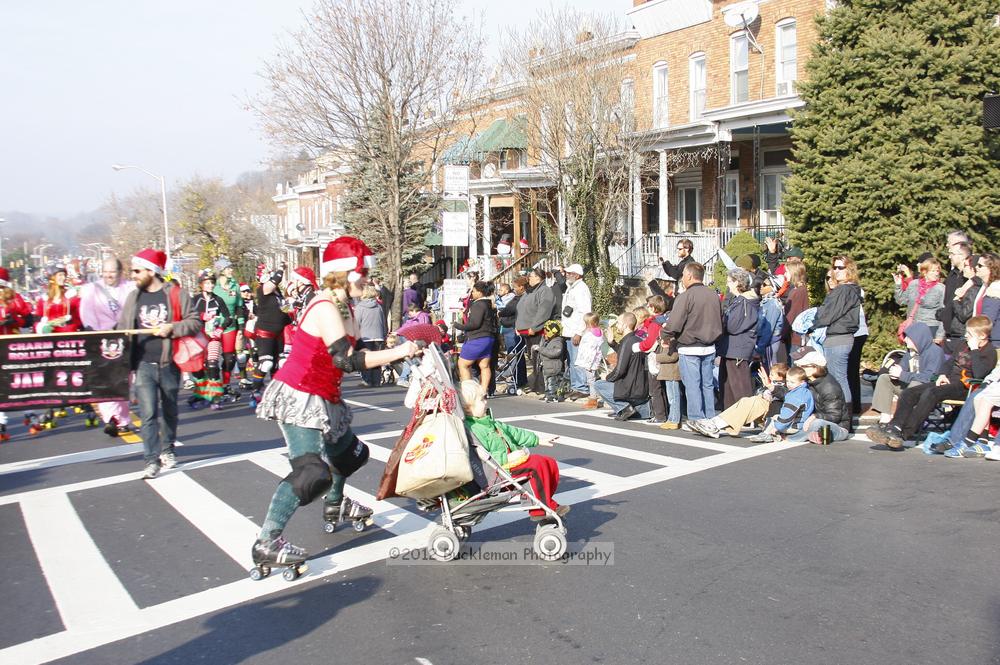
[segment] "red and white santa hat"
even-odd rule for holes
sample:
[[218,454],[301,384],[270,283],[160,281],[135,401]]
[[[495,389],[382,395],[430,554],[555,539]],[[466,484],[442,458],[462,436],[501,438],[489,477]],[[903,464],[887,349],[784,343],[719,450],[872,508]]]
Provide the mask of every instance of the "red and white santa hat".
[[315,273],[311,268],[305,266],[301,266],[294,269],[290,275],[290,279],[293,281],[298,281],[310,285],[314,290],[318,290],[318,285]]
[[166,267],[166,255],[163,251],[147,248],[136,253],[131,260],[133,266],[149,269],[159,275],[163,275]]
[[4,267],[0,267],[0,287],[11,287],[10,279],[8,270]]
[[348,272],[348,282],[356,282],[363,276],[367,275],[367,270],[375,266],[375,256],[369,247],[359,239],[348,236],[341,236],[327,245],[323,253],[321,268],[321,274],[325,275],[330,272]]
[[530,246],[526,239],[522,238],[519,241],[519,245],[520,249],[525,250],[530,249]]

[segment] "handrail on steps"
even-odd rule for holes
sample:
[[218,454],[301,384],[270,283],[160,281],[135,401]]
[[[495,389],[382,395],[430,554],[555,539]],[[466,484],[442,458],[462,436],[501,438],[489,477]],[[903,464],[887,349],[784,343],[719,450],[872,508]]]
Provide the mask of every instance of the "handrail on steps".
[[517,271],[526,265],[533,266],[539,261],[548,255],[551,252],[532,250],[527,253],[519,257],[492,277],[491,280],[494,284],[507,283],[513,281],[512,275],[515,275]]

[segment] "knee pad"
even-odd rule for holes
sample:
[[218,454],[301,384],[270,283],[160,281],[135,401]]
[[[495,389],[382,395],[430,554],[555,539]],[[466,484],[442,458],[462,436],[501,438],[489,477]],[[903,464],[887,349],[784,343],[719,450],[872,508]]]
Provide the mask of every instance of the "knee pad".
[[346,478],[350,476],[363,466],[369,460],[369,449],[367,445],[362,442],[352,432],[350,443],[338,454],[331,459],[332,466],[337,473]]
[[258,365],[257,368],[262,377],[270,373],[274,365],[273,357],[269,356],[262,356]]
[[294,494],[298,497],[301,505],[306,505],[328,491],[332,484],[333,478],[329,467],[318,454],[308,453],[290,460],[293,471],[283,479],[291,485]]
[[235,352],[227,352],[223,354],[222,361],[224,370],[229,371],[235,366],[236,360],[236,356]]

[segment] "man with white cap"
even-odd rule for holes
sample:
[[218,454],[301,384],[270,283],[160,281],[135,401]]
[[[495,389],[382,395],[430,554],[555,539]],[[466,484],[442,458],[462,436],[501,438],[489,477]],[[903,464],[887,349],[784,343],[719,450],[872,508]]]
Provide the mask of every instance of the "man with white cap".
[[173,344],[166,340],[194,335],[201,329],[202,324],[188,294],[178,285],[166,289],[163,281],[166,259],[165,252],[145,248],[132,257],[131,274],[137,288],[127,296],[118,319],[118,329],[147,329],[148,333],[136,335],[131,346],[130,362],[141,423],[140,431],[143,441],[145,466],[144,479],[151,479],[158,475],[161,465],[170,468],[176,465],[174,450],[178,417],[177,398],[180,381],[180,370],[173,361]]
[[573,263],[565,269],[566,285],[562,300],[561,316],[562,334],[567,340],[566,346],[568,354],[570,385],[571,390],[569,397],[573,399],[589,397],[589,389],[585,372],[575,364],[579,345],[586,328],[583,317],[592,311],[592,296],[589,288],[583,279],[584,269],[579,263]]

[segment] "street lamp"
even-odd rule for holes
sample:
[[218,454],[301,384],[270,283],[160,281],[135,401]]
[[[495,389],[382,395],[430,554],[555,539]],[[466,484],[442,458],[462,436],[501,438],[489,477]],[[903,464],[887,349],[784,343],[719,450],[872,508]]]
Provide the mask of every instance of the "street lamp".
[[2,225],[8,221],[4,218],[0,218],[0,265],[4,264],[3,263],[3,254],[2,243],[3,239],[2,234]]
[[114,164],[111,169],[118,171],[129,169],[133,169],[138,170],[160,181],[161,188],[162,206],[164,230],[164,249],[166,256],[167,271],[171,270],[171,253],[169,240],[168,221],[165,181],[164,176],[155,174],[137,165],[122,165]]

